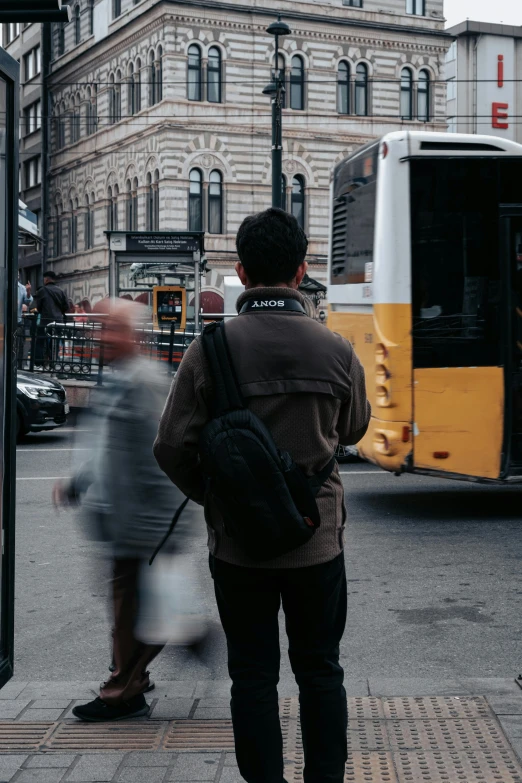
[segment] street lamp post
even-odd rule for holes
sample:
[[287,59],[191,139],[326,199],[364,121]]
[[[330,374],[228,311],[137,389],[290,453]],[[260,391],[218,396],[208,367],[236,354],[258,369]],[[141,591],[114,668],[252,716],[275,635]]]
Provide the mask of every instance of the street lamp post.
[[275,37],[275,67],[272,82],[264,88],[263,94],[271,96],[272,102],[272,207],[283,208],[282,197],[282,107],[285,87],[279,66],[279,36],[289,35],[291,31],[288,25],[282,21],[279,14],[278,21],[273,23],[267,28],[267,32]]

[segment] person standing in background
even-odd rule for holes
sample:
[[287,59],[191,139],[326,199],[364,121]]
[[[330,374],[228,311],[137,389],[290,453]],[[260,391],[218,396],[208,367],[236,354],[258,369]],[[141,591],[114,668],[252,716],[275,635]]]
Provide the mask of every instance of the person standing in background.
[[27,282],[25,285],[20,281],[20,272],[18,276],[17,289],[18,298],[17,307],[17,329],[15,335],[17,350],[17,365],[18,369],[22,369],[23,365],[25,337],[25,325],[23,315],[23,309],[24,305],[28,307],[33,303],[33,298],[31,294],[31,283]]
[[40,365],[46,360],[51,360],[52,347],[51,342],[48,338],[46,328],[50,323],[65,323],[65,317],[69,309],[68,301],[64,292],[57,284],[57,275],[52,271],[45,271],[44,276],[44,284],[36,293],[34,297],[34,306],[39,316],[35,346],[35,364]]

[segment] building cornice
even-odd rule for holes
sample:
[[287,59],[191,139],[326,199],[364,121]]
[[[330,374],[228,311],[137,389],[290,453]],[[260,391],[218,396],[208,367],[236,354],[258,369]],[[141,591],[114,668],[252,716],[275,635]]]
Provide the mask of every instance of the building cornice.
[[[219,0],[198,0],[198,8],[230,13],[242,13],[254,16],[271,17],[283,13],[285,20],[296,20],[323,24],[327,24],[366,29],[377,29],[385,31],[412,34],[436,36],[451,39],[451,36],[444,29],[440,30],[418,26],[389,23],[370,19],[360,19],[341,16],[329,18],[323,14],[300,11],[285,8],[284,11],[278,7],[270,8],[247,4],[241,5]],[[171,5],[184,6],[194,9],[194,0],[164,0]],[[206,17],[200,17],[203,23],[207,22]]]
[[[143,37],[158,30],[169,21],[190,25],[212,27],[266,35],[265,23],[241,22],[219,16],[215,18],[194,13],[194,3],[190,0],[160,0],[157,4],[144,10],[143,13],[128,20],[127,25],[118,26],[105,37],[82,51],[71,50],[52,65],[49,81],[51,86],[69,70],[73,70],[76,76],[80,77],[107,62],[107,54],[116,54],[141,41]],[[436,53],[445,53],[452,38],[447,31],[378,21],[339,17],[326,19],[324,15],[285,9],[285,19],[313,23],[314,29],[294,30],[294,37],[302,37],[312,40],[317,39],[335,42],[386,48],[404,48]],[[247,5],[237,5],[219,0],[199,0],[197,9],[206,9],[217,14],[225,13],[267,18],[280,12],[276,9],[270,9]],[[408,36],[404,42],[393,38],[386,41],[375,35],[363,34],[364,29]],[[411,35],[443,39],[440,44],[422,44],[418,41],[410,43]],[[155,13],[156,17],[142,26],[138,26],[141,19]],[[333,32],[331,28],[342,27],[347,32]],[[176,6],[187,9],[186,13],[174,11]],[[129,34],[125,32],[129,25],[137,29]],[[85,64],[78,66],[78,61],[89,58]],[[96,53],[94,58],[88,56],[94,49]],[[125,36],[119,41],[118,36]]]

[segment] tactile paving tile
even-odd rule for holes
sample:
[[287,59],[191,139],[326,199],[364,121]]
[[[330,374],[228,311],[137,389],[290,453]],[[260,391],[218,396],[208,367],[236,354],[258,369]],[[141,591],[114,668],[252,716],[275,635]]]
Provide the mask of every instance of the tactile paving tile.
[[45,744],[46,749],[79,751],[86,750],[157,750],[165,727],[165,723],[150,721],[128,721],[130,722],[108,723],[96,723],[66,722],[58,724],[55,730]]
[[441,752],[403,752],[394,754],[394,759],[398,773],[399,783],[522,783],[522,770],[513,753],[509,751],[503,752],[486,752],[474,750],[445,753]]
[[412,720],[427,719],[456,718],[471,719],[475,718],[494,717],[485,697],[445,697],[429,696],[427,697],[403,697],[383,698],[384,718],[389,719],[408,719]]
[[344,783],[397,783],[397,778],[395,773],[391,753],[381,752],[375,752],[355,751],[349,753],[346,767]]
[[392,750],[437,750],[446,751],[476,749],[487,751],[508,751],[509,748],[497,723],[491,719],[469,720],[450,719],[446,720],[388,721],[387,726]]
[[381,719],[385,717],[383,707],[381,700],[375,697],[347,697],[348,709],[348,715],[350,719]]
[[355,751],[389,750],[390,745],[386,730],[385,721],[373,720],[348,720],[348,749]]
[[199,720],[181,719],[170,722],[161,747],[166,750],[228,750],[234,748],[234,738],[231,720]]
[[41,747],[55,727],[55,723],[45,722],[6,722],[0,722],[0,752],[5,753],[13,751],[32,751],[37,750]]

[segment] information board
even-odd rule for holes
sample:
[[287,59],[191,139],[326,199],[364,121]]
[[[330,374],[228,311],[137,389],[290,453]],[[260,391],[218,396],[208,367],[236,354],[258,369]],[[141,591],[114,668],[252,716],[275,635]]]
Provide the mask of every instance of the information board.
[[187,233],[170,233],[147,232],[127,233],[111,233],[110,243],[111,249],[117,252],[143,253],[188,254],[202,251],[202,235]]

